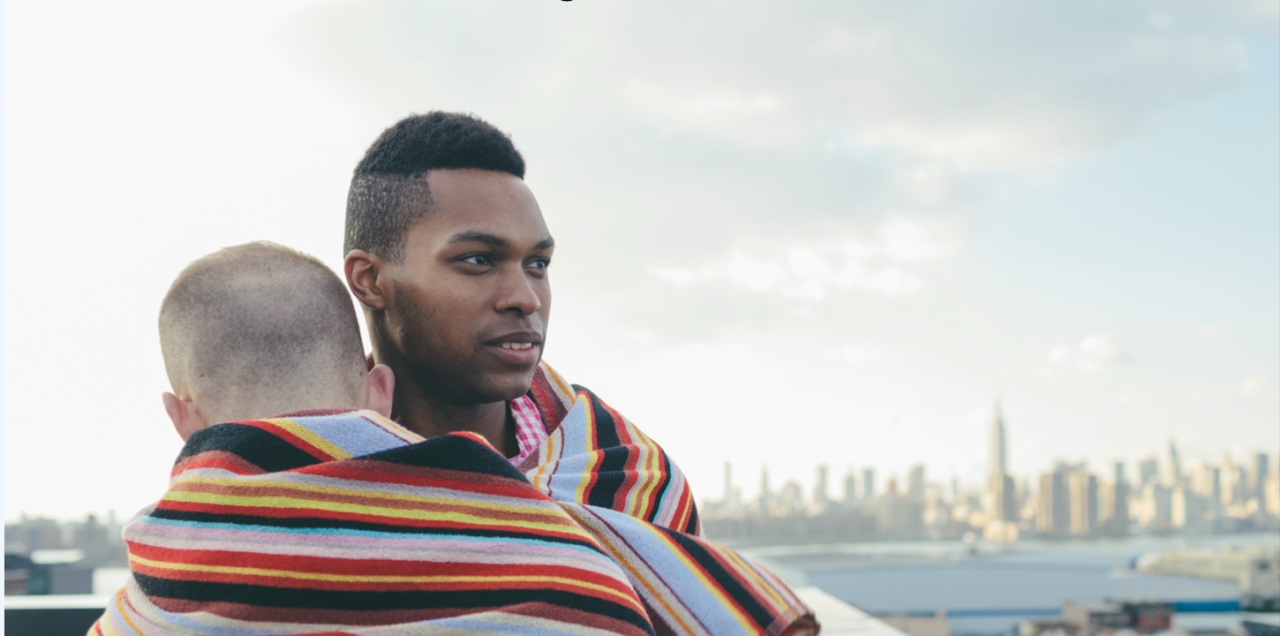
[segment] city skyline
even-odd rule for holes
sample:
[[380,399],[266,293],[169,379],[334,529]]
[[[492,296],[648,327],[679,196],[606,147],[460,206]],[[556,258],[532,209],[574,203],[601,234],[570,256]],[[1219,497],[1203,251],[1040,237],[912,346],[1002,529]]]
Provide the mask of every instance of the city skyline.
[[[875,466],[857,465],[850,463],[842,470],[837,471],[827,464],[815,464],[810,471],[827,471],[827,499],[838,500],[843,497],[842,485],[849,476],[854,476],[859,498],[883,494],[891,479],[897,488],[904,488],[912,469],[923,466],[926,475],[930,475],[935,479],[926,483],[933,485],[944,484],[949,488],[957,483],[964,492],[985,492],[991,481],[983,479],[965,481],[957,479],[955,475],[940,476],[928,470],[928,464],[914,463],[907,471],[883,472]],[[1123,466],[1126,483],[1141,484],[1149,481],[1143,476],[1144,464],[1149,462],[1157,469],[1155,473],[1163,481],[1168,460],[1149,454],[1132,459],[1107,462],[1105,466],[1094,466],[1089,462],[1063,458],[1057,459],[1038,470],[1026,473],[1009,473],[1019,477],[1014,482],[1019,484],[1057,466],[1068,466],[1091,471],[1110,471],[1113,480],[1116,466]],[[752,480],[739,471],[733,462],[725,462],[724,474],[737,474],[733,483],[740,501],[751,501],[760,495],[759,480],[755,488],[742,488]],[[800,492],[814,493],[818,480],[791,479],[777,480],[765,464],[757,474],[767,476],[773,493],[790,483],[800,484]],[[1278,458],[1275,449],[1260,449],[1244,453],[1239,458],[1228,449],[1217,455],[1218,462],[1229,457],[1237,466],[1247,466],[1249,461],[1260,454],[1270,458]],[[717,487],[696,493],[699,501],[724,499],[724,480]],[[1216,463],[1211,459],[1199,459],[1182,469],[1182,478],[1189,478],[1197,468]],[[874,477],[872,493],[868,493],[865,487],[868,469]],[[1280,470],[1272,464],[1271,471]]]
[[[526,179],[556,240],[545,361],[601,397],[661,444],[704,497],[717,493],[724,461],[734,461],[751,491],[763,463],[776,483],[812,479],[813,464],[828,463],[835,484],[848,462],[904,478],[916,461],[970,483],[987,480],[991,395],[998,392],[1008,425],[1008,471],[1023,476],[1062,456],[1100,466],[1157,452],[1174,436],[1192,461],[1200,448],[1217,457],[1223,439],[1249,448],[1273,446],[1280,421],[1280,223],[1279,16],[1274,2],[1156,3],[1128,0],[1105,3],[816,3],[812,12],[758,0],[719,4],[555,2],[416,3],[409,0],[165,5],[129,0],[108,4],[6,2],[5,82],[4,373],[5,511],[74,516],[91,509],[129,515],[161,495],[180,445],[158,397],[168,389],[155,318],[168,285],[188,263],[221,247],[268,239],[311,253],[341,272],[344,211],[352,168],[382,130],[409,113],[441,109],[474,113],[509,133],[529,165]],[[50,218],[61,228],[56,258],[49,257]],[[82,167],[68,188],[68,148]]]
[[863,468],[860,486],[856,469],[846,469],[840,495],[831,497],[828,465],[818,464],[808,497],[804,485],[791,479],[774,492],[766,468],[762,468],[759,492],[747,497],[735,483],[731,463],[725,462],[722,496],[703,500],[702,512],[708,537],[747,543],[841,542],[886,539],[904,540],[978,538],[999,543],[1014,543],[1027,536],[1042,539],[1125,537],[1132,533],[1201,535],[1280,530],[1280,472],[1272,464],[1272,454],[1263,449],[1236,460],[1227,452],[1217,464],[1204,461],[1187,464],[1174,440],[1169,439],[1164,457],[1149,456],[1135,463],[1132,476],[1125,461],[1115,461],[1100,473],[1083,462],[1057,460],[1034,475],[1018,477],[1008,471],[1007,425],[997,400],[988,431],[988,473],[984,486],[962,485],[956,476],[947,481],[930,481],[925,464],[914,464],[901,481],[897,475],[886,476],[882,490],[877,490],[875,468]]

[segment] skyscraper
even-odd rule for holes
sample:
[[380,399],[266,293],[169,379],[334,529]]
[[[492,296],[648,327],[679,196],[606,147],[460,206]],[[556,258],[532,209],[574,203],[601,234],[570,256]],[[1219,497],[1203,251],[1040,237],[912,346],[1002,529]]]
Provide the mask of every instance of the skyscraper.
[[1138,485],[1139,489],[1158,477],[1159,471],[1159,461],[1154,457],[1150,457],[1138,463],[1139,475],[1139,481]]
[[852,505],[857,498],[855,471],[851,467],[846,474],[843,483],[843,501],[846,506]]
[[867,468],[863,470],[863,497],[868,499],[875,496],[875,470],[872,468]]
[[829,503],[828,488],[828,468],[826,464],[817,465],[815,483],[812,498],[813,505],[816,511],[821,511],[826,509]]
[[1071,473],[1068,477],[1068,486],[1070,501],[1070,531],[1072,535],[1081,536],[1088,536],[1093,535],[1097,527],[1098,509],[1098,489],[1097,478],[1089,473],[1081,471]]
[[765,516],[769,515],[772,506],[773,496],[770,485],[769,474],[766,466],[762,466],[759,493],[757,500],[757,511],[760,515]]
[[1267,453],[1263,452],[1259,452],[1254,455],[1252,464],[1249,473],[1248,496],[1257,498],[1260,509],[1265,509],[1265,494],[1266,484],[1269,473],[1269,457]]
[[909,470],[907,478],[907,495],[914,499],[923,500],[925,492],[925,468],[923,464],[916,464]]
[[995,405],[994,415],[991,427],[990,436],[989,475],[994,476],[998,475],[1002,476],[1008,474],[1007,459],[1007,444],[1005,427],[998,400]]
[[1173,439],[1171,437],[1168,447],[1168,474],[1166,480],[1167,484],[1171,487],[1181,482],[1183,473],[1179,453],[1177,448]]
[[990,453],[989,462],[988,488],[991,498],[991,519],[995,521],[1012,522],[1017,520],[1017,512],[1015,502],[1015,485],[1012,477],[1008,475],[1007,459],[1007,438],[999,401],[995,405],[993,420],[990,431],[989,448]]
[[1067,484],[1067,475],[1070,471],[1061,465],[1052,471],[1041,474],[1039,481],[1038,505],[1036,517],[1036,530],[1044,535],[1055,536],[1065,535],[1070,530],[1070,505]]

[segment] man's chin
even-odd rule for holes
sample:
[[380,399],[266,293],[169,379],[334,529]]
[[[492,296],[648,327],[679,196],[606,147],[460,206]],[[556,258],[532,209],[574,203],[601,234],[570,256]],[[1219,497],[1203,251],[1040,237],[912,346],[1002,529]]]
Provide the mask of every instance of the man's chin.
[[489,402],[508,401],[523,396],[529,392],[536,367],[526,372],[493,374],[498,377],[486,378],[482,391]]

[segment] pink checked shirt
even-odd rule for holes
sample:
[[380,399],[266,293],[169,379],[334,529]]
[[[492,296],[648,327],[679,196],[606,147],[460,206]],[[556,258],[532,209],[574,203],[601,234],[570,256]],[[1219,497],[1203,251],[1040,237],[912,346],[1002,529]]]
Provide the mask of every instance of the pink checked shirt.
[[522,461],[537,449],[548,437],[547,431],[538,409],[531,399],[526,395],[509,401],[509,406],[515,425],[515,431],[519,449],[518,455],[508,460],[514,465],[518,467]]

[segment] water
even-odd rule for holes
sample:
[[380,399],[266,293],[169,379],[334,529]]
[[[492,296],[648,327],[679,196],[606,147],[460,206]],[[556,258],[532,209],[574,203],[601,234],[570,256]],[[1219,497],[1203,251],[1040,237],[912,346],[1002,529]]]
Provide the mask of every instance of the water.
[[[946,611],[953,634],[1009,633],[1023,619],[1056,620],[1065,600],[1143,599],[1197,603],[1200,610],[1229,607],[1240,599],[1238,587],[1231,582],[1142,574],[1131,569],[1134,562],[1141,555],[1186,546],[1217,548],[1228,545],[1280,547],[1280,535],[1273,533],[1199,538],[1147,537],[1079,542],[1024,542],[1009,546],[954,541],[783,546],[746,548],[748,553],[766,560],[792,581],[817,586],[833,596],[875,614],[932,615],[939,610]],[[1215,614],[1202,612],[1176,614],[1189,632],[1238,624],[1238,613]]]

